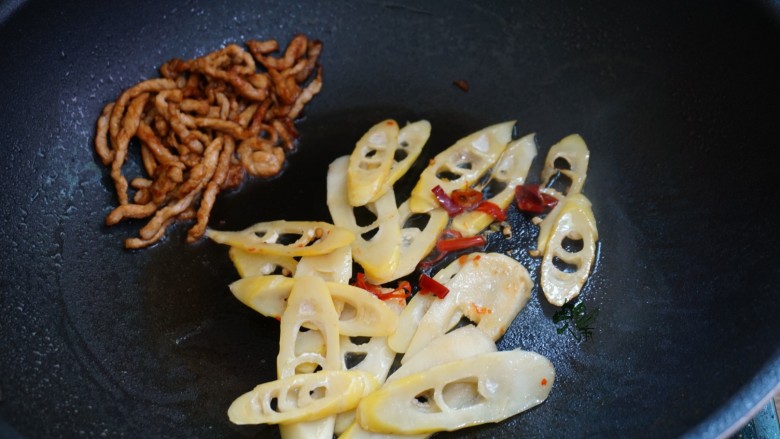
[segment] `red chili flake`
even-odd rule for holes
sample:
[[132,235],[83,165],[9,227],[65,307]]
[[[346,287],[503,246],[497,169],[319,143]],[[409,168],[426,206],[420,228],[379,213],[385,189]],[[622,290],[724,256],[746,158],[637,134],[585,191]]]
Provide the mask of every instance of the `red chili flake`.
[[386,300],[398,298],[399,299],[405,299],[411,296],[412,289],[411,284],[407,281],[401,281],[396,289],[386,293],[374,293],[379,299],[384,301]]
[[356,280],[352,285],[365,290],[375,295],[382,301],[395,298],[406,298],[411,296],[412,289],[411,284],[407,281],[403,281],[399,282],[398,287],[392,291],[384,292],[381,287],[368,282],[365,278],[365,273],[359,272],[356,276]]
[[506,212],[501,208],[497,205],[491,202],[487,201],[483,201],[474,209],[476,210],[490,215],[498,221],[504,221],[506,218]]
[[439,240],[436,245],[437,249],[441,252],[448,252],[460,250],[472,247],[481,246],[485,245],[486,241],[483,235],[475,235],[477,236],[455,238]]
[[445,229],[441,234],[437,242],[436,251],[434,256],[419,263],[417,268],[425,269],[429,268],[440,261],[449,254],[450,251],[456,251],[454,250],[447,250],[448,246],[453,244],[446,244],[440,245],[441,242],[446,242],[461,239],[462,235],[460,232],[452,229]]
[[460,265],[462,266],[466,264],[468,262],[469,256],[468,254],[464,254],[460,256],[459,256],[457,260]]
[[[442,208],[445,209],[450,217],[456,216],[466,211],[476,210],[490,215],[500,222],[506,220],[506,211],[494,203],[484,200],[481,192],[474,189],[457,189],[453,191],[451,195],[448,195],[441,186],[437,185],[432,190]],[[558,202],[552,197],[541,194],[550,198]],[[536,192],[538,195],[538,186]]]
[[559,202],[556,198],[544,193],[540,192],[538,185],[518,185],[515,190],[515,197],[518,208],[522,211],[530,213],[539,214],[544,213],[554,207]]
[[469,90],[469,86],[468,82],[462,79],[458,79],[453,81],[453,85],[454,85],[458,88],[464,92],[468,92]]
[[[422,261],[418,264],[418,268],[425,269],[429,268],[443,259],[449,253],[446,251],[437,251],[435,255],[427,260]],[[439,240],[457,238],[462,237],[461,233],[455,230],[451,229],[446,229],[439,235]]]
[[481,192],[477,190],[473,189],[457,189],[452,192],[450,196],[454,203],[466,210],[470,210],[482,202],[483,196]]
[[546,386],[548,382],[546,378],[543,378],[541,381],[541,385],[544,386]]
[[422,274],[419,279],[418,283],[419,287],[419,294],[432,294],[441,299],[445,298],[448,293],[449,293],[449,289],[432,278],[424,274]]
[[445,209],[450,217],[453,217],[463,212],[463,208],[455,203],[452,198],[448,195],[440,185],[436,185],[432,190],[439,203],[443,209]]
[[492,309],[490,308],[480,306],[472,302],[470,305],[472,309],[475,313],[479,315],[492,314]]
[[356,276],[356,280],[352,285],[370,292],[375,295],[379,296],[380,294],[384,294],[381,289],[381,287],[370,283],[365,279],[365,274],[362,272],[358,272]]

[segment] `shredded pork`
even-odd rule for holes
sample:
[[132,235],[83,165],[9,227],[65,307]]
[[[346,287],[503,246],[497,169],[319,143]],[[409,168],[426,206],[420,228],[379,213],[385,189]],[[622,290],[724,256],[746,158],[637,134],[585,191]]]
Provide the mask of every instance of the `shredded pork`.
[[[171,59],[160,68],[162,78],[143,81],[124,91],[117,100],[106,105],[97,122],[95,149],[102,162],[110,171],[119,205],[107,215],[106,224],[113,225],[130,218],[150,218],[137,237],[125,239],[125,248],[140,248],[148,246],[164,237],[166,228],[178,220],[196,220],[187,235],[188,242],[194,242],[203,236],[216,197],[221,191],[239,186],[247,173],[259,177],[270,177],[282,172],[287,153],[293,150],[298,134],[294,122],[322,87],[322,68],[317,62],[323,46],[320,42],[298,34],[279,57],[274,55],[280,48],[275,40],[247,42],[248,51],[234,44],[192,60]],[[135,143],[140,145],[141,164],[146,175],[128,179],[124,172],[129,150]]]

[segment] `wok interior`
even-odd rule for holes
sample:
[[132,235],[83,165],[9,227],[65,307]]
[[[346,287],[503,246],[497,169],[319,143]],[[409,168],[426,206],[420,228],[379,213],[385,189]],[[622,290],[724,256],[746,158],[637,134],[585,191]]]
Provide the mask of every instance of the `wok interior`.
[[[582,299],[601,309],[593,339],[583,344],[556,332],[550,318],[555,311],[537,292],[501,341],[500,348],[526,348],[550,357],[559,376],[547,403],[505,422],[441,436],[445,437],[580,436],[714,436],[728,429],[778,383],[780,372],[780,333],[776,330],[778,241],[773,210],[778,198],[776,122],[780,92],[774,60],[780,41],[776,12],[757,4],[657,3],[644,5],[547,3],[482,6],[468,3],[320,3],[150,4],[90,2],[52,6],[29,1],[5,17],[0,33],[6,85],[0,92],[2,102],[13,103],[3,119],[2,225],[0,325],[0,418],[26,437],[117,435],[267,437],[277,428],[230,426],[224,413],[232,398],[273,377],[278,343],[277,322],[255,314],[232,297],[226,285],[237,277],[223,248],[209,242],[185,246],[180,226],[159,246],[135,253],[122,250],[122,238],[136,233],[139,223],[106,228],[102,219],[115,203],[107,173],[98,166],[90,144],[101,105],[138,80],[156,75],[155,68],[171,57],[194,57],[225,44],[260,37],[287,40],[300,31],[324,41],[324,88],[300,124],[301,142],[282,177],[269,181],[254,181],[217,201],[210,225],[231,230],[269,219],[327,220],[324,185],[327,162],[348,152],[368,126],[389,116],[401,121],[429,118],[434,128],[428,149],[411,173],[416,175],[427,158],[470,132],[499,121],[517,119],[520,133],[537,132],[541,158],[550,146],[568,133],[581,133],[591,149],[591,165],[584,191],[592,201],[601,236],[599,260]],[[538,263],[526,255],[537,233],[525,217],[514,213],[512,240],[491,243],[492,249],[512,252],[537,279]],[[470,83],[466,93],[451,84],[460,78]],[[538,175],[539,158],[530,175]],[[412,179],[399,189],[410,191]]]

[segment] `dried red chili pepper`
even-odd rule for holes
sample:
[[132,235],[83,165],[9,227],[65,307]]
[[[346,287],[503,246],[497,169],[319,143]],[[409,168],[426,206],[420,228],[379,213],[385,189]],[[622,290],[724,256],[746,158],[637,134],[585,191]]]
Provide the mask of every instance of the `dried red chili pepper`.
[[422,261],[418,264],[418,268],[425,269],[429,268],[443,259],[449,254],[449,250],[442,250],[439,244],[440,242],[458,239],[462,238],[462,233],[456,230],[450,229],[445,229],[440,235],[436,247],[436,251],[433,257]]
[[356,276],[356,280],[352,285],[370,292],[376,295],[383,294],[380,286],[375,285],[368,282],[365,278],[365,274],[359,271]]
[[474,189],[456,189],[449,195],[453,202],[465,210],[470,210],[479,204],[483,200],[483,196],[481,192]]
[[390,299],[394,299],[396,298],[403,299],[407,298],[411,296],[412,289],[411,284],[407,281],[401,281],[396,289],[386,293],[375,294],[379,299],[384,301]]
[[486,241],[483,235],[475,235],[477,236],[455,238],[439,240],[436,245],[437,249],[441,252],[448,252],[460,250],[472,247],[485,245]]
[[450,217],[454,217],[463,212],[463,208],[457,204],[453,200],[444,190],[439,184],[432,189],[432,191],[434,194],[442,208],[446,211]]
[[419,284],[419,294],[432,294],[441,299],[445,298],[449,292],[448,288],[430,277],[424,274],[422,274],[419,279],[418,286]]
[[518,208],[522,211],[530,213],[539,214],[546,212],[553,208],[558,202],[556,198],[544,193],[540,192],[538,185],[518,185],[515,189],[515,197]]
[[411,296],[412,289],[411,284],[407,281],[401,281],[396,289],[388,292],[383,292],[382,287],[368,282],[365,278],[365,273],[359,272],[356,276],[356,280],[352,285],[365,290],[373,294],[383,301],[393,298],[406,298]]
[[482,201],[474,210],[482,212],[490,215],[498,221],[504,221],[506,218],[506,212],[500,207],[494,203],[487,201]]

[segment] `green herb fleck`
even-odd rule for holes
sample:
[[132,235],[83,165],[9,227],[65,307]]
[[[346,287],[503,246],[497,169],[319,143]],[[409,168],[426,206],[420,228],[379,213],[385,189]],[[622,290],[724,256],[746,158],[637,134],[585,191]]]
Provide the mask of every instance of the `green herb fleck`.
[[571,333],[577,341],[586,340],[592,338],[593,323],[599,312],[598,308],[589,311],[583,302],[575,304],[567,301],[553,316],[553,321],[556,325],[562,322],[562,325],[556,328],[557,333],[561,334],[567,331]]

